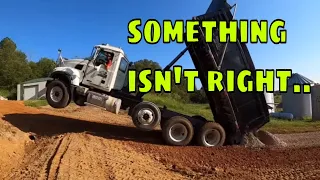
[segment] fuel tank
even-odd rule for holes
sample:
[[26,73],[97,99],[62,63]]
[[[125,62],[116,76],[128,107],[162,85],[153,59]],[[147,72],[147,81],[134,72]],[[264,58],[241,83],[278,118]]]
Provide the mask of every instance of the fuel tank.
[[111,96],[100,93],[95,92],[91,91],[89,91],[87,97],[87,103],[104,108],[108,111],[117,114],[119,113],[121,105],[122,100]]

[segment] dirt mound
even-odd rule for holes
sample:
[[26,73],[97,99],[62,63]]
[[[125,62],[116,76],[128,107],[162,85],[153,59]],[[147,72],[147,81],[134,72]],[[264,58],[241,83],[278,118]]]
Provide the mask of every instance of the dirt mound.
[[0,100],[8,100],[8,99],[1,96],[0,95]]
[[260,130],[256,132],[255,135],[262,143],[268,146],[279,147],[286,147],[287,145],[287,144],[271,133],[263,130]]
[[253,132],[247,134],[244,138],[244,146],[250,148],[254,148],[271,147],[276,147],[278,148],[283,147],[287,147],[287,144],[275,135],[269,132],[263,130],[259,130],[259,131],[253,133]]
[[247,147],[254,148],[265,147],[265,144],[262,142],[261,142],[259,138],[254,135],[254,133],[247,133],[249,134],[245,135],[244,140],[244,146]]
[[[134,127],[129,117],[124,114],[116,115],[98,108],[71,106],[65,109],[54,109],[50,107],[40,108],[33,108],[25,107],[22,102],[0,101],[0,108],[2,131],[1,147],[7,146],[7,154],[0,153],[0,172],[5,172],[0,175],[0,179],[6,175],[6,179],[125,179],[266,179],[320,179],[320,147],[314,147],[294,149],[280,148],[270,148],[266,146],[262,148],[246,148],[242,146],[214,148],[209,148],[193,146],[184,147],[165,146],[160,131],[143,132]],[[265,141],[260,133],[257,137],[251,134],[246,142],[251,143],[251,147],[260,147]],[[24,144],[30,132],[35,133],[37,138],[28,145]],[[271,137],[269,133],[263,134]],[[272,139],[272,143],[278,139]],[[318,140],[318,136],[313,136]]]
[[23,163],[12,172],[7,178],[14,179],[132,179],[140,178],[147,179],[166,179],[166,177],[170,177],[170,179],[183,179],[183,176],[178,173],[167,171],[165,166],[149,157],[136,152],[114,140],[109,140],[84,133],[77,134],[73,133],[69,133],[60,136],[56,136],[49,138],[42,139],[35,149],[30,149],[28,153],[29,155],[24,158]]
[[28,133],[23,132],[17,128],[13,127],[8,123],[4,121],[0,117],[0,144],[1,148],[0,153],[0,172],[3,172],[0,174],[0,178],[6,175],[6,173],[11,171],[11,169],[17,164],[11,163],[14,162],[18,162],[22,159],[25,154],[25,147],[34,143],[34,139],[30,139],[31,135]]
[[6,114],[17,113],[28,113],[26,112],[32,113],[32,112],[36,113],[37,111],[36,109],[30,108],[25,107],[22,102],[16,101],[0,101],[0,144],[1,148],[0,153],[0,173],[0,178],[5,176],[13,168],[18,165],[21,160],[25,154],[25,148],[30,145],[34,144],[34,139],[32,135],[29,131],[24,131],[14,126],[5,120]]

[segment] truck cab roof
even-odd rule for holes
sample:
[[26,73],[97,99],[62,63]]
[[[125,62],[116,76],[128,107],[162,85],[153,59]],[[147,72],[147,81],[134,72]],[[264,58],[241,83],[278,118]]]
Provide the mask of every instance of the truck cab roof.
[[128,59],[125,53],[121,47],[118,47],[107,44],[102,44],[98,45],[95,45],[95,48],[108,49],[113,51],[118,52],[124,55],[127,60],[128,60]]

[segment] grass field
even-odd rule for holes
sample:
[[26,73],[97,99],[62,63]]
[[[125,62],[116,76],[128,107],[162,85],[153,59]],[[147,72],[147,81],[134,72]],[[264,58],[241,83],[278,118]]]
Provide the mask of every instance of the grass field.
[[35,107],[39,107],[48,105],[47,101],[45,100],[27,100],[29,101],[24,101],[24,103],[26,106]]
[[150,94],[146,94],[143,98],[147,101],[153,102],[159,106],[163,106],[166,105],[168,109],[173,110],[177,112],[192,116],[193,115],[200,115],[208,119],[208,120],[212,120],[214,118],[213,117],[212,113],[208,104],[194,104],[182,103],[176,100],[171,98],[170,96],[166,96],[166,95],[161,96]]
[[[167,96],[160,96],[149,94],[147,94],[144,99],[155,103],[160,106],[166,105],[168,109],[173,110],[177,112],[186,114],[191,116],[194,115],[200,115],[212,121],[213,117],[210,109],[208,104],[192,104],[182,103]],[[302,120],[286,121],[288,120],[271,119],[269,123],[264,126],[263,129],[273,133],[294,133],[307,132],[320,131],[320,121]],[[25,101],[25,106],[39,107],[47,105],[46,100],[37,100],[33,101]]]

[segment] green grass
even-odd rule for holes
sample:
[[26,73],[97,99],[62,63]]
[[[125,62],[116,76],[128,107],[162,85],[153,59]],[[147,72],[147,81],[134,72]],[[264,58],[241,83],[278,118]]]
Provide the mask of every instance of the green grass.
[[282,96],[280,95],[275,95],[274,98],[274,102],[277,103],[281,103],[282,101]]
[[25,106],[35,107],[39,107],[48,105],[47,101],[45,100],[26,100],[28,101],[24,101]]
[[10,92],[9,91],[4,89],[0,89],[0,96],[7,98],[9,96]]
[[151,94],[147,94],[144,96],[144,100],[152,102],[156,104],[161,107],[165,106],[164,105],[170,110],[171,110],[188,115],[192,116],[193,115],[200,115],[212,121],[213,117],[212,113],[208,104],[196,104],[182,103],[177,100],[171,98],[170,96],[166,95],[161,95],[163,96]]
[[290,121],[274,119],[271,119],[269,123],[265,125],[262,129],[266,130],[273,133],[279,133],[283,134],[288,133],[294,133],[309,132],[320,131],[320,121],[304,120],[296,120]]

